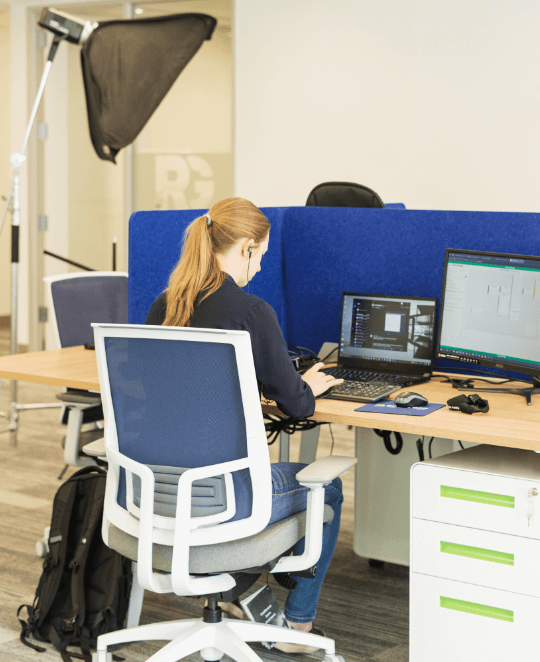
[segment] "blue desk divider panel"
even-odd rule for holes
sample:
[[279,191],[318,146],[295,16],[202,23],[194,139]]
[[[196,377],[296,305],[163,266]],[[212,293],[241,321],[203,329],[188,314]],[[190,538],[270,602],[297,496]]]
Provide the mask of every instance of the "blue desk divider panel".
[[[324,341],[338,341],[342,291],[379,294],[441,297],[445,249],[450,248],[533,255],[540,255],[540,214],[524,213],[409,210],[394,207],[383,209],[299,207],[262,209],[271,224],[269,251],[262,261],[261,270],[250,283],[250,292],[266,300],[275,309],[288,344],[304,346],[317,352]],[[136,212],[130,220],[129,273],[129,323],[143,323],[153,301],[167,285],[169,276],[179,258],[183,233],[188,224],[207,210]],[[436,366],[457,364],[436,359]]]
[[[167,287],[169,278],[179,259],[185,230],[192,221],[208,211],[203,210],[144,211],[134,213],[130,218],[129,229],[129,324],[143,324],[150,308],[157,296]],[[286,321],[284,313],[282,241],[281,237],[284,214],[289,208],[268,208],[262,210],[271,223],[270,240],[270,247],[262,262],[261,273],[257,274],[250,283],[249,292],[263,298],[275,309],[284,334],[286,333]]]
[[[531,255],[540,255],[540,214],[522,213],[441,211],[299,207],[287,209],[283,226],[283,244],[285,295],[285,314],[287,321],[287,342],[292,345],[302,345],[317,352],[324,341],[338,342],[339,337],[341,296],[344,291],[379,294],[436,297],[440,301],[446,248],[454,248]],[[457,364],[436,359],[437,366]]]

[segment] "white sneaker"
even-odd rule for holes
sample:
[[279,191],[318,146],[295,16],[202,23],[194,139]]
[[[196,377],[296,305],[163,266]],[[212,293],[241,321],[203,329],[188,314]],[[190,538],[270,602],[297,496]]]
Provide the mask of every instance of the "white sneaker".
[[[301,654],[309,654],[315,652],[320,649],[320,647],[289,643],[285,642],[276,642],[273,647],[278,650],[286,653]],[[326,634],[319,628],[313,626],[309,632],[309,633],[326,637]]]

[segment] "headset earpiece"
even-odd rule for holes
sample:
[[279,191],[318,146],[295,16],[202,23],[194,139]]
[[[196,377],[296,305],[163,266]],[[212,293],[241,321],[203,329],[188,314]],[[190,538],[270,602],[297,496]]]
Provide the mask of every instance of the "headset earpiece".
[[253,249],[251,246],[248,250],[249,256],[251,257],[253,250]]

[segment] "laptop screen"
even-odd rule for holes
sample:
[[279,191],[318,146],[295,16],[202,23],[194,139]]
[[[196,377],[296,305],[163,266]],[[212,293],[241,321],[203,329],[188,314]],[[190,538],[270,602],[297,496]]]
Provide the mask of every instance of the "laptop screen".
[[343,293],[341,331],[339,347],[339,361],[344,364],[366,368],[370,370],[381,369],[391,372],[430,372],[433,358],[434,335],[437,299],[424,298],[396,297],[379,295]]

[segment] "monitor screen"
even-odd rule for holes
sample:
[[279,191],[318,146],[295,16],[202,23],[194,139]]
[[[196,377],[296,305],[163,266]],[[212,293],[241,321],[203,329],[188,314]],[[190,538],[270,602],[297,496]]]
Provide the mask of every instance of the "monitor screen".
[[433,358],[436,300],[419,298],[382,296],[365,294],[343,293],[339,360],[363,360],[372,362],[379,361],[392,364],[416,365],[420,368],[430,368]]
[[512,255],[447,249],[446,253],[440,316],[437,355],[443,358],[449,358],[474,364],[492,366],[509,371],[537,374],[540,370],[540,257]]

